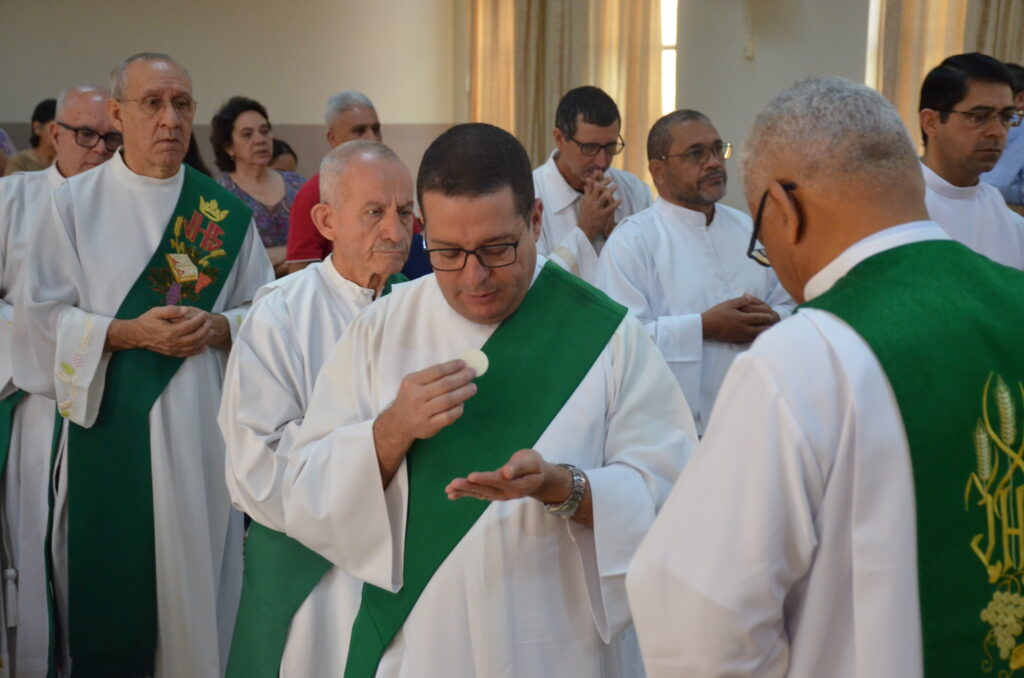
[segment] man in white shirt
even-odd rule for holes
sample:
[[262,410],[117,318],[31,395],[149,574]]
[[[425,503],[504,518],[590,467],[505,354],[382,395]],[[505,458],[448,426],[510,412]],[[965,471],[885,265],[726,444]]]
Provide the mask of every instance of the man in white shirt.
[[528,155],[508,132],[480,123],[454,126],[431,144],[422,160],[417,183],[433,274],[402,285],[354,319],[322,369],[296,442],[288,449],[282,491],[286,532],[332,564],[309,599],[309,624],[291,630],[282,676],[414,677],[418,676],[637,676],[641,667],[618,653],[631,618],[625,601],[624,572],[668,485],[686,460],[695,434],[684,397],[640,324],[604,294],[536,255],[541,206],[534,198]]
[[597,286],[628,308],[644,324],[675,375],[691,407],[699,435],[705,430],[719,387],[733,359],[763,331],[791,312],[792,302],[772,270],[749,259],[744,253],[752,233],[751,217],[718,202],[725,196],[727,179],[725,160],[731,156],[732,145],[724,143],[707,116],[692,110],[678,110],[659,119],[649,133],[647,147],[649,166],[659,194],[653,206],[628,217],[616,228],[600,255]]
[[[49,397],[22,392],[13,382],[12,325],[14,310],[21,288],[27,242],[41,215],[49,205],[51,194],[64,180],[106,162],[121,144],[122,136],[113,126],[107,111],[108,89],[86,85],[69,88],[57,97],[56,116],[48,131],[54,138],[55,162],[44,171],[19,173],[0,180],[0,383],[1,432],[0,449],[5,452],[3,526],[5,545],[3,568],[6,595],[0,609],[6,634],[0,634],[4,665],[12,667],[12,674],[24,678],[41,678],[46,675],[49,640],[44,553],[43,547],[48,513],[47,482],[52,444],[55,404]],[[12,663],[9,649],[17,662]]]
[[[319,177],[322,200],[311,212],[319,231],[336,245],[328,258],[262,288],[236,337],[227,368],[219,418],[227,449],[227,483],[234,505],[254,518],[246,540],[246,572],[228,672],[230,676],[256,676],[270,664],[280,666],[282,652],[286,652],[286,635],[270,633],[259,601],[281,590],[280,581],[294,575],[295,557],[287,550],[301,546],[279,542],[285,528],[281,492],[286,452],[296,437],[322,364],[356,315],[403,277],[397,276],[408,254],[413,222],[414,192],[411,175],[392,150],[377,141],[359,140],[337,145],[321,163]],[[313,610],[306,606],[298,616],[292,608],[279,628],[304,628]],[[270,645],[276,647],[276,658],[266,655]]]
[[562,98],[557,109],[553,136],[556,148],[545,163],[533,171],[535,191],[543,206],[541,234],[537,244],[539,252],[592,284],[596,281],[598,256],[607,238],[621,220],[651,205],[650,191],[640,179],[628,172],[610,167],[612,158],[623,150],[625,143],[620,134],[621,117],[617,106],[608,94],[596,87],[584,86],[569,91]]
[[21,295],[15,309],[14,378],[20,388],[55,399],[63,420],[53,472],[52,588],[56,604],[60,670],[105,675],[211,678],[222,675],[241,582],[241,515],[232,509],[224,481],[224,449],[216,418],[228,349],[256,290],[272,279],[272,270],[255,230],[249,209],[207,177],[183,165],[196,106],[188,73],[167,54],[142,53],[128,58],[112,74],[110,117],[124,138],[124,149],[103,165],[69,179],[55,190],[29,240]]
[[926,201],[930,216],[954,239],[1000,263],[1024,270],[1024,218],[1010,209],[999,190],[979,179],[980,175],[994,168],[1006,145],[1008,130],[1022,121],[1014,102],[1012,76],[1003,63],[979,52],[950,56],[927,75],[922,85],[919,108],[921,129],[925,147],[921,163],[927,189]]
[[808,306],[760,336],[732,365],[705,437],[631,564],[627,585],[649,678],[723,676],[865,678],[1008,675],[1020,662],[1019,543],[1021,508],[1008,502],[1024,475],[1019,461],[1024,357],[1017,348],[1024,329],[1024,275],[970,251],[928,220],[915,150],[895,110],[875,91],[841,78],[800,82],[774,99],[755,120],[744,154],[744,182],[764,251],[789,293]]

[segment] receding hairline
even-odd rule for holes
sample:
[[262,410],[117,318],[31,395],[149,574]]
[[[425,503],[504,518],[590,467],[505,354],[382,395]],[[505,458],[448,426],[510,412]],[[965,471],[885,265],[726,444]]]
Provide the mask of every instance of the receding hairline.
[[104,101],[112,97],[110,90],[103,86],[90,84],[83,84],[66,88],[59,93],[57,99],[55,120],[59,120],[66,111],[67,107],[72,100],[83,97],[104,99]]
[[144,62],[160,61],[172,65],[181,71],[185,76],[191,90],[192,80],[190,74],[187,69],[168,54],[156,52],[142,52],[129,57],[111,71],[111,81],[110,86],[111,98],[120,100],[124,95],[127,68],[135,63]]
[[344,113],[353,110],[376,110],[374,105],[368,96],[361,92],[356,90],[345,90],[332,95],[327,101],[325,112],[325,123],[329,126],[333,123],[335,119]]
[[360,139],[346,142],[332,149],[320,163],[319,174],[319,185],[321,196],[321,201],[329,203],[340,197],[340,192],[335,190],[336,185],[353,163],[364,162],[382,161],[396,163],[412,180],[412,176],[408,169],[393,149],[382,143],[374,140]]

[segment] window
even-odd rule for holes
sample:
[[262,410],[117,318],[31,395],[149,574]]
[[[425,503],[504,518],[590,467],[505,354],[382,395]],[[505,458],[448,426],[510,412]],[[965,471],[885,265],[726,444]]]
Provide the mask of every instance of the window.
[[660,11],[661,45],[661,105],[662,115],[676,110],[676,90],[677,86],[676,71],[677,60],[678,0],[661,0]]

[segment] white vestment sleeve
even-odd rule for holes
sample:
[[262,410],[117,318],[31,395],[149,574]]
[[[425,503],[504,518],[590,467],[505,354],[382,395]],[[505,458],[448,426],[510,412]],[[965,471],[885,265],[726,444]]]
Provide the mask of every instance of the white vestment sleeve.
[[12,356],[16,383],[27,391],[55,399],[61,413],[75,423],[88,427],[95,421],[102,397],[109,354],[103,352],[107,330],[112,318],[84,311],[76,307],[85,276],[71,236],[72,231],[52,198],[49,207],[43,210],[28,244],[21,299],[15,310],[15,338]]
[[612,298],[626,306],[645,328],[666,361],[672,363],[675,376],[684,384],[688,393],[700,393],[701,375],[703,352],[703,333],[701,313],[658,316],[654,309],[654,302],[648,295],[650,290],[661,289],[660,282],[645,283],[643,279],[654,271],[653,265],[642,261],[638,240],[614,233],[603,248],[598,268],[598,286]]
[[765,368],[746,354],[737,357],[722,387],[710,428],[636,555],[627,578],[631,602],[648,678],[742,676],[769,678],[787,674],[789,647],[783,616],[787,593],[809,571],[817,546],[814,516],[825,488],[819,464],[787,402]]
[[286,533],[321,555],[355,578],[386,590],[397,591],[401,586],[407,498],[407,475],[404,461],[385,491],[382,484],[372,429],[377,410],[378,397],[369,378],[371,363],[377,357],[367,339],[371,329],[363,316],[358,316],[332,352],[318,376],[305,418],[295,442],[285,453],[287,464],[283,477],[282,492]]
[[593,530],[570,521],[569,525],[582,558],[594,619],[602,639],[607,643],[629,624],[630,616],[625,587],[625,574],[635,551],[691,453],[697,438],[690,410],[672,374],[637,322],[627,316],[611,341],[614,393],[609,394],[604,466],[593,469],[584,469],[590,483],[593,505]]
[[[13,318],[14,306],[0,299],[0,399],[5,398],[13,393],[16,389],[13,378],[12,348]],[[0,253],[0,278],[2,278],[2,253]]]
[[572,273],[589,282],[595,281],[597,276],[598,262],[598,256],[594,247],[582,229],[578,227],[573,228],[559,243],[552,243],[542,235],[541,239],[544,243],[544,247],[538,247],[538,252]]
[[253,298],[261,286],[274,280],[274,271],[261,240],[256,236],[257,232],[255,221],[250,219],[249,227],[232,271],[245,276],[234,284],[234,293],[222,304],[228,308],[219,312],[228,319],[232,342],[234,342],[249,310]]
[[306,407],[303,396],[308,390],[305,384],[299,340],[292,331],[293,324],[287,314],[279,314],[271,301],[258,306],[256,312],[250,315],[235,338],[225,374],[224,387],[218,420],[226,443],[226,481],[234,506],[265,526],[282,532],[285,528],[280,488],[286,462],[281,453],[291,445],[299,430]]
[[773,284],[767,296],[763,301],[772,308],[782,321],[794,312],[795,304],[788,293],[772,272]]

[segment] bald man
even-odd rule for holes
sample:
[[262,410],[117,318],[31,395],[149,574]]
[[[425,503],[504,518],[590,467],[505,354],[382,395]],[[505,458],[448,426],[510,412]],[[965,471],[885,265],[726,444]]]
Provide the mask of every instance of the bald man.
[[[26,242],[55,188],[69,178],[107,161],[122,143],[121,134],[114,128],[107,112],[108,89],[84,84],[64,91],[58,96],[55,120],[48,125],[57,153],[55,163],[45,170],[15,174],[0,180],[0,362],[0,459],[5,459],[5,491],[3,533],[9,548],[3,551],[2,569],[9,593],[3,610],[6,634],[0,634],[4,665],[13,667],[12,676],[45,676],[48,639],[46,593],[42,547],[47,519],[47,479],[55,402],[46,396],[26,394],[14,385],[11,343],[13,313],[21,285]],[[14,662],[8,663],[8,652],[12,650]]]
[[273,278],[272,270],[246,206],[205,176],[183,165],[195,109],[188,72],[168,55],[145,53],[129,57],[112,73],[108,112],[124,139],[123,150],[101,166],[70,179],[55,191],[30,239],[24,281],[15,315],[14,374],[23,389],[54,398],[63,419],[53,474],[52,589],[55,598],[62,670],[81,675],[217,678],[222,675],[240,587],[242,518],[232,510],[223,478],[224,449],[216,418],[227,351],[257,289]]

